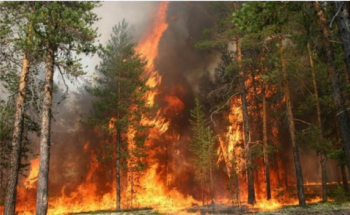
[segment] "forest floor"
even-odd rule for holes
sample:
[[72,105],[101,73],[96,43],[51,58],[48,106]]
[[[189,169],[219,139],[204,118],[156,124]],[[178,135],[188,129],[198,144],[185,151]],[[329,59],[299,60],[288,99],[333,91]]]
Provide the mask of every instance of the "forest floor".
[[304,208],[297,206],[286,206],[280,209],[269,211],[260,212],[256,209],[248,208],[243,206],[239,208],[225,205],[217,204],[213,207],[210,205],[202,206],[198,206],[182,210],[175,213],[170,212],[168,213],[158,213],[158,212],[148,208],[136,210],[131,210],[119,212],[106,211],[102,212],[98,212],[78,213],[81,215],[146,215],[188,215],[192,214],[201,215],[209,215],[213,214],[224,215],[246,215],[250,214],[265,215],[350,215],[350,202],[339,204],[332,202],[325,203],[317,203],[309,204]]
[[259,212],[259,209],[241,207],[241,208],[219,205],[215,205],[215,208],[209,207],[208,206],[191,208],[192,209],[187,209],[187,212],[191,212],[202,215],[209,214],[235,214],[246,215],[250,214],[267,215],[310,215],[308,214],[315,215],[350,215],[350,202],[340,204],[332,202],[328,202],[326,203],[317,203],[309,204],[305,207],[293,206],[286,206],[280,209],[268,211]]

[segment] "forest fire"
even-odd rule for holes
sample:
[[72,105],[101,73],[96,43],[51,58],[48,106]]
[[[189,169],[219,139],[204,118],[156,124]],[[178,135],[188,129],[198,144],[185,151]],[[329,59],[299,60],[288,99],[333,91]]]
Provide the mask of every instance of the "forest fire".
[[[135,187],[130,193],[130,185],[128,185],[127,191],[122,194],[123,203],[122,201],[123,208],[128,208],[153,207],[163,211],[176,211],[183,208],[188,207],[197,202],[191,196],[186,197],[175,189],[169,190],[159,177],[157,173],[160,164],[154,163],[139,180],[139,188]],[[91,151],[89,171],[83,183],[77,186],[74,191],[67,196],[65,191],[66,187],[62,187],[61,195],[54,199],[50,200],[48,214],[65,214],[77,212],[113,209],[115,205],[115,182],[111,186],[111,191],[100,196],[96,194],[99,193],[94,177],[99,166],[99,164],[93,152]],[[157,86],[161,83],[162,79],[155,69],[154,62],[158,55],[158,43],[163,33],[167,28],[166,17],[166,13],[168,2],[161,2],[157,13],[154,17],[155,22],[151,26],[141,40],[136,50],[143,55],[148,60],[146,73],[142,75],[147,79],[147,85],[152,89],[146,94],[149,107],[154,104],[154,98],[158,93]],[[181,101],[174,96],[169,95],[166,99],[169,105],[162,110],[158,110],[155,117],[151,118],[147,118],[143,117],[142,124],[155,126],[151,129],[147,143],[148,146],[152,146],[154,140],[160,137],[168,128],[169,122],[161,115],[171,109],[177,112],[181,111],[184,107]],[[37,179],[39,160],[38,158],[31,161],[31,167],[29,175],[25,180],[25,190],[19,189],[19,204],[16,210],[21,214],[34,214],[34,202],[30,201],[23,201],[26,199],[34,200],[34,192],[29,193],[28,189],[36,190],[35,183]],[[112,118],[108,124],[109,129],[113,129],[116,118]],[[151,157],[158,156],[154,152],[150,154],[149,163],[155,160]],[[84,151],[89,151],[89,141],[84,147]],[[129,130],[128,135],[132,135],[133,131]],[[131,140],[128,147],[132,147]],[[130,141],[133,137],[128,137]],[[134,192],[136,194],[129,194]]]
[[[274,82],[266,84],[264,76],[268,69],[261,69],[260,64],[253,69],[246,67],[246,79],[241,82],[241,86],[234,81],[236,77],[230,76],[230,88],[232,95],[219,95],[227,101],[221,101],[212,107],[206,107],[205,125],[210,124],[207,129],[213,132],[214,165],[199,171],[201,175],[196,175],[198,169],[193,158],[194,150],[190,147],[193,141],[192,114],[191,110],[194,105],[195,97],[199,97],[202,92],[195,89],[200,75],[194,74],[175,77],[179,73],[170,74],[166,72],[168,62],[160,62],[161,59],[177,58],[178,53],[163,54],[165,49],[169,49],[171,41],[162,42],[172,26],[176,30],[176,23],[182,22],[182,16],[180,12],[169,11],[170,2],[160,2],[149,26],[134,49],[147,63],[140,78],[145,81],[148,88],[144,95],[147,107],[156,106],[149,115],[141,114],[138,123],[148,128],[145,139],[146,157],[137,158],[131,153],[120,159],[126,162],[119,166],[120,153],[131,152],[137,147],[134,139],[136,135],[136,126],[131,123],[123,129],[124,134],[119,135],[126,140],[124,148],[118,150],[117,130],[119,116],[108,115],[107,123],[104,122],[106,133],[112,134],[104,139],[102,130],[95,129],[96,134],[76,134],[76,139],[66,141],[70,144],[77,142],[76,150],[60,150],[59,156],[71,153],[69,158],[56,158],[54,171],[50,170],[49,201],[48,214],[61,215],[88,212],[118,210],[118,190],[121,191],[120,210],[128,209],[151,208],[161,213],[172,214],[200,214],[199,210],[210,206],[226,206],[234,210],[243,208],[248,211],[267,211],[281,208],[287,205],[299,205],[300,201],[296,187],[297,181],[294,171],[292,152],[288,132],[283,123],[284,111],[288,98],[280,92],[280,86]],[[25,178],[21,178],[17,191],[16,213],[26,215],[35,214],[36,197],[39,166],[39,158],[35,158],[30,161],[30,168]],[[303,188],[307,194],[306,203],[313,203],[322,201],[320,189],[322,185],[319,175],[320,170],[315,170],[314,174],[306,174]],[[187,32],[182,46],[193,46],[196,35]],[[214,119],[208,113],[226,102],[225,108],[218,118]],[[186,73],[186,64],[179,65],[188,58],[181,56],[173,61],[180,66],[174,69]],[[133,171],[131,167],[137,163],[137,159],[144,161],[147,168]],[[335,186],[339,184],[340,177],[333,175],[326,185]],[[190,53],[188,59],[204,61],[209,54],[198,54],[195,58]],[[248,118],[245,122],[243,93],[246,89]],[[301,156],[308,169],[319,168],[319,164],[307,165],[307,158]],[[241,64],[237,56],[237,65],[232,66],[231,70],[238,69],[241,76]],[[234,50],[229,50],[238,54],[239,39],[237,36]],[[252,194],[249,190],[253,184],[254,203],[248,202]],[[182,4],[191,12],[195,6],[191,4]],[[279,64],[273,61],[270,66],[277,71]],[[210,84],[217,77],[209,71]],[[190,26],[194,25],[187,16],[184,24]],[[204,62],[196,72],[203,68],[207,69],[209,63]],[[248,132],[245,130],[247,120],[251,124]],[[212,135],[201,131],[201,138]],[[137,108],[132,105],[125,105],[132,111]],[[105,157],[112,157],[112,161],[105,162]],[[199,209],[192,213],[188,212],[190,208]],[[210,168],[210,176],[203,176]],[[62,178],[67,178],[67,183],[61,182]],[[265,62],[270,59],[260,56]],[[254,60],[245,59],[247,64]],[[110,151],[108,155],[104,154],[104,150]],[[249,185],[249,177],[254,178]],[[121,182],[118,189],[118,178]],[[226,70],[220,75],[225,76]],[[213,178],[214,183],[209,185]]]

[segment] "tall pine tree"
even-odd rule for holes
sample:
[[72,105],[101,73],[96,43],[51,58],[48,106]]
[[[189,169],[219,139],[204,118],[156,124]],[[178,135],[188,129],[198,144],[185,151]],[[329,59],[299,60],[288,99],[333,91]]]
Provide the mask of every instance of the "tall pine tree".
[[[126,21],[124,20],[113,27],[113,33],[105,48],[98,54],[102,60],[97,68],[97,75],[94,81],[95,86],[87,87],[87,91],[97,99],[92,102],[93,106],[92,116],[88,120],[91,124],[100,128],[108,133],[109,140],[114,146],[115,169],[116,179],[116,209],[121,210],[121,173],[122,167],[127,167],[132,172],[139,172],[147,168],[143,158],[146,157],[145,148],[145,144],[147,129],[141,122],[142,117],[147,113],[150,107],[147,107],[145,93],[147,92],[146,79],[140,77],[145,68],[146,63],[135,50],[136,44],[133,40],[130,30]],[[127,140],[131,132],[135,134],[131,140]],[[128,149],[128,144],[133,144],[133,147]]]
[[210,127],[206,125],[206,122],[202,107],[198,99],[195,99],[195,108],[191,110],[191,117],[190,122],[192,126],[192,130],[193,134],[192,138],[190,142],[190,150],[194,155],[193,161],[196,168],[195,172],[195,176],[201,185],[202,189],[202,203],[204,206],[204,191],[208,182],[210,189],[210,197],[213,205],[214,202],[213,189],[213,171],[215,167],[216,158],[215,145],[217,138],[214,134]]

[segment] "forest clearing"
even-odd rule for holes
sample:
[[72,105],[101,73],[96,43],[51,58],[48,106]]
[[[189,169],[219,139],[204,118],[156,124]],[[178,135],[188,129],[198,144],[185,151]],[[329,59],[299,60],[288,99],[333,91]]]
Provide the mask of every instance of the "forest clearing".
[[0,93],[0,214],[6,215],[127,214],[350,214],[350,193],[349,189],[350,155],[350,33],[349,2],[294,2],[290,1],[276,2],[125,2],[1,1],[0,6]]

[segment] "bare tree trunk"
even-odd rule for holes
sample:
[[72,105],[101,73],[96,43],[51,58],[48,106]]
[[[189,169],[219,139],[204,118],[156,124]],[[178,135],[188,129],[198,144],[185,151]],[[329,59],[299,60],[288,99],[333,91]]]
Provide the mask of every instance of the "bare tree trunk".
[[342,94],[340,81],[339,79],[339,75],[335,68],[334,63],[334,54],[332,46],[330,42],[330,37],[327,24],[326,17],[319,4],[316,0],[314,3],[314,7],[317,14],[318,23],[322,31],[323,40],[323,44],[326,50],[327,62],[328,73],[332,88],[332,94],[334,102],[336,112],[336,116],[339,123],[340,131],[342,139],[342,143],[344,148],[348,169],[350,173],[350,121],[347,112],[344,99]]
[[47,213],[48,205],[48,182],[49,172],[50,150],[50,144],[51,122],[52,96],[53,88],[54,64],[54,51],[53,47],[49,44],[47,49],[46,58],[46,75],[45,80],[43,100],[42,113],[41,131],[40,146],[40,161],[39,168],[38,183],[36,205],[36,215],[44,215]]
[[121,137],[121,133],[119,127],[117,130],[117,134],[116,136],[117,140],[116,142],[117,146],[116,159],[116,165],[115,163],[116,169],[116,209],[117,211],[120,210],[120,203],[121,199],[120,190],[121,189],[120,182],[120,155],[121,145],[120,147],[121,141],[120,142]]
[[340,166],[342,179],[344,191],[347,193],[349,193],[348,181],[347,179],[345,165],[342,165]]
[[263,130],[263,142],[264,146],[263,150],[264,156],[265,176],[266,194],[266,199],[269,200],[271,199],[271,190],[270,179],[269,160],[269,155],[267,151],[268,146],[267,129],[267,119],[266,102],[265,89],[265,85],[263,88]]
[[[0,196],[0,201],[4,201],[4,193],[6,193],[2,191],[4,191],[3,187],[4,189],[3,184],[3,167],[1,164],[0,169],[0,194],[1,198]],[[3,148],[0,144],[0,163],[3,163]],[[1,138],[0,140],[2,141]]]
[[342,38],[343,44],[343,48],[345,56],[345,60],[346,64],[348,77],[350,76],[350,24],[349,13],[344,1],[334,1],[334,9],[335,14],[339,13],[336,17],[338,27],[340,36]]
[[[120,153],[121,147],[121,138],[120,119],[120,114],[118,109],[117,118],[117,124],[116,145],[117,143],[116,150],[117,150],[116,155],[116,210],[118,211],[120,210],[121,196],[120,174],[120,167],[121,151]],[[120,95],[121,91],[120,82],[120,74],[119,72],[118,79],[118,95],[117,97],[118,101],[116,102],[118,106],[120,102]]]
[[11,149],[10,162],[10,167],[8,177],[7,187],[6,191],[4,213],[6,215],[10,215],[15,214],[16,196],[16,190],[18,181],[18,177],[20,164],[21,144],[23,137],[24,122],[25,104],[26,96],[27,80],[27,76],[29,72],[29,61],[27,55],[25,51],[22,62],[22,66],[18,90],[16,101],[16,108],[13,134],[12,137]]
[[240,191],[238,177],[238,172],[237,174],[235,170],[234,178],[235,188],[235,196],[237,203],[238,206],[240,206]]
[[201,188],[202,192],[202,206],[204,206],[204,183],[201,183],[202,190]]
[[133,205],[134,191],[134,172],[132,169],[131,176],[131,209],[133,209]]
[[[323,133],[321,117],[321,111],[319,102],[318,89],[317,85],[316,78],[312,56],[310,45],[308,41],[307,46],[308,52],[310,65],[312,76],[314,91],[316,108],[317,112],[317,117],[318,127],[320,131],[319,135],[319,139],[323,141]],[[327,180],[326,161],[326,157],[323,152],[318,152],[319,154],[321,167],[322,183],[322,197],[323,201],[327,201]]]
[[304,186],[303,181],[302,168],[300,162],[299,154],[299,150],[298,146],[296,142],[295,131],[294,119],[292,111],[292,104],[290,96],[289,88],[288,77],[286,69],[286,63],[284,57],[283,51],[282,36],[279,36],[278,40],[280,53],[281,57],[282,72],[283,78],[283,86],[287,111],[287,116],[289,131],[291,137],[292,147],[294,162],[295,170],[296,172],[297,188],[298,197],[300,206],[304,206],[306,205],[305,201]]
[[238,65],[239,63],[240,89],[241,93],[242,109],[243,116],[244,130],[244,138],[245,146],[247,154],[246,163],[247,161],[247,168],[248,190],[248,204],[255,204],[256,202],[255,195],[254,182],[251,153],[249,139],[249,129],[248,106],[246,96],[245,79],[243,70],[241,64],[242,59],[241,52],[241,48],[239,42],[239,38],[236,38],[237,59]]
[[210,191],[211,203],[214,209],[214,198],[213,185],[213,181],[212,166],[212,160],[210,159],[209,169],[210,181]]
[[[265,175],[266,195],[266,199],[269,200],[271,199],[271,188],[270,177],[269,158],[269,154],[267,150],[268,148],[268,144],[267,125],[267,119],[266,100],[266,88],[264,82],[263,85],[262,94],[263,104],[263,123],[262,121],[263,127],[262,131],[263,135],[263,143],[264,147],[263,149],[264,161]],[[264,70],[263,66],[263,62],[262,57],[260,62],[261,72],[265,71]]]

